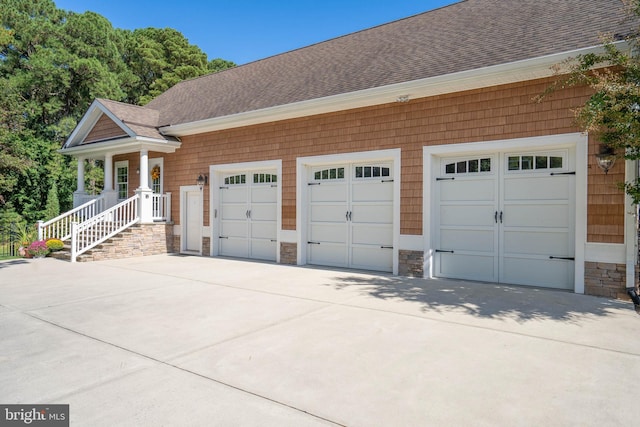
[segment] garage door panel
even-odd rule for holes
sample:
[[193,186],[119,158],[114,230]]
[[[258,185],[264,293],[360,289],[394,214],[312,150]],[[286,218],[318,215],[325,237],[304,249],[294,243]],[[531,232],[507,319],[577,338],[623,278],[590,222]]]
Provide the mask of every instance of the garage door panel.
[[391,271],[393,267],[391,253],[391,249],[384,249],[374,246],[364,246],[354,245],[352,248],[352,263],[351,267],[369,270],[382,271]]
[[225,221],[221,224],[220,233],[223,236],[243,237],[247,237],[247,233],[248,234],[246,221]]
[[504,227],[533,227],[556,228],[568,228],[571,220],[570,215],[570,206],[566,203],[562,204],[531,204],[507,205],[504,209]]
[[375,226],[369,225],[352,225],[352,244],[365,244],[381,246],[391,246],[393,243],[393,230],[391,225],[386,226],[382,225]]
[[494,222],[495,207],[492,205],[480,205],[466,204],[464,205],[446,205],[440,207],[440,219],[441,225],[448,226],[493,226]]
[[574,275],[574,262],[566,260],[557,260],[504,257],[503,278],[502,282],[506,283],[541,286],[562,289],[573,289]]
[[272,261],[276,260],[277,247],[277,243],[272,241],[268,239],[252,239],[250,244],[251,246],[251,258]]
[[352,207],[352,214],[350,219],[355,223],[370,223],[374,224],[383,223],[391,223],[391,219],[393,215],[393,206],[390,204],[380,204],[372,205],[354,204]]
[[493,253],[495,250],[494,238],[495,234],[493,228],[487,229],[468,229],[464,230],[456,229],[441,229],[439,247],[442,250],[483,251]]
[[247,239],[243,239],[230,237],[228,238],[220,239],[220,250],[221,254],[226,256],[243,257],[243,258],[248,256],[248,252]]
[[504,185],[504,200],[509,201],[526,200],[530,201],[541,200],[566,200],[570,193],[569,189],[571,182],[569,177],[565,176],[541,176],[534,177],[528,176],[526,177],[510,178],[505,180]]
[[248,209],[246,203],[242,204],[224,204],[221,210],[221,220],[245,220],[247,217],[247,211]]
[[492,177],[488,179],[483,179],[479,178],[475,180],[464,178],[459,178],[455,180],[439,181],[440,189],[440,200],[445,202],[448,201],[492,201],[495,197],[495,181]]
[[273,188],[269,185],[260,184],[259,186],[251,188],[251,203],[271,203],[277,199],[277,188],[274,184]]
[[347,208],[345,204],[333,204],[324,203],[320,204],[313,204],[311,209],[310,218],[311,222],[345,222],[347,219]]
[[233,186],[226,188],[220,189],[220,196],[224,203],[247,203],[247,187],[243,185],[241,186]]
[[505,254],[524,254],[556,256],[572,256],[573,250],[568,237],[568,231],[563,231],[553,230],[547,231],[537,230],[535,231],[513,231],[505,232],[504,237],[504,250]]
[[352,202],[363,202],[372,201],[376,202],[391,201],[393,200],[393,182],[387,182],[383,183],[380,181],[374,181],[376,182],[356,183],[354,184],[352,190]]
[[251,238],[264,239],[276,239],[277,235],[276,224],[272,222],[266,222],[262,223],[252,222],[251,227]]
[[315,223],[310,226],[309,239],[311,241],[342,243],[346,243],[347,235],[347,224],[323,224]]
[[497,273],[495,270],[495,258],[492,256],[441,253],[439,263],[441,276],[470,280],[483,281],[497,281]]
[[347,187],[343,182],[341,185],[335,184],[322,183],[319,185],[315,185],[309,186],[310,190],[309,199],[310,203],[321,202],[334,202],[339,201],[346,202],[347,198]]
[[251,219],[258,221],[276,221],[277,210],[277,206],[275,203],[266,204],[251,204]]
[[308,245],[309,262],[312,264],[321,265],[341,267],[347,267],[347,250],[345,244],[338,244],[324,243],[324,242],[318,245],[312,244]]

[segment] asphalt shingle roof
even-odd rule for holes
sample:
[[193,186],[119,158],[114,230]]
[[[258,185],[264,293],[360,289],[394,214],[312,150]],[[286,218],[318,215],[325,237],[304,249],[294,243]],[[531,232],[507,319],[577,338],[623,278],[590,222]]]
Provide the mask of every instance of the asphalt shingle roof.
[[[228,70],[179,83],[149,103],[143,110],[158,110],[159,116],[145,115],[144,122],[138,115],[131,121],[159,126],[180,124],[256,110],[334,95],[534,58],[602,44],[599,36],[604,33],[627,35],[635,29],[635,24],[626,18],[621,0],[465,0],[452,5],[264,59]],[[125,115],[138,114],[142,110],[116,107]]]

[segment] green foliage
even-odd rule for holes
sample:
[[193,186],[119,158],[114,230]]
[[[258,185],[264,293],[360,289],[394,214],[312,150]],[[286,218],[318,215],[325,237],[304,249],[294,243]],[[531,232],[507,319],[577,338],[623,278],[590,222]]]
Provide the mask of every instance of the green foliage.
[[[612,38],[603,37],[604,49],[603,53],[590,53],[573,58],[558,67],[558,72],[567,74],[549,88],[545,95],[558,89],[579,85],[588,85],[593,89],[593,93],[583,106],[575,111],[577,122],[583,130],[596,137],[607,148],[623,154],[625,158],[635,160],[640,159],[640,55],[639,49],[640,33],[636,32],[626,38],[628,45],[623,51]],[[640,200],[640,181],[622,183],[619,187],[632,197],[636,205]],[[628,10],[636,16],[640,16],[640,0],[628,0]]]
[[[58,9],[52,0],[1,0],[0,5],[0,213],[7,211],[18,213],[29,223],[51,216],[56,210],[65,211],[71,207],[76,183],[76,160],[57,152],[93,100],[98,97],[137,104],[145,103],[180,80],[231,67],[236,64],[220,59],[208,61],[206,55],[176,30],[148,28],[134,31],[115,29],[105,17],[91,11],[79,14]],[[87,175],[86,189],[98,194],[104,182],[99,160],[90,160]],[[59,209],[55,208],[55,197],[58,197]]]
[[48,192],[46,204],[45,209],[44,220],[47,221],[56,217],[60,214],[60,208],[58,196],[57,186],[55,182],[50,188]]

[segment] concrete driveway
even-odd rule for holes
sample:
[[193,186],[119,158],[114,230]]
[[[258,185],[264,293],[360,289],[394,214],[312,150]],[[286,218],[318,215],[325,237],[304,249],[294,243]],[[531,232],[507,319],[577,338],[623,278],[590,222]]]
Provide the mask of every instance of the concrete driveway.
[[445,280],[423,280],[353,272],[198,257],[156,256],[135,259],[73,264],[51,259],[0,261],[0,403],[69,403],[72,426],[302,426],[325,425],[372,426],[464,425],[483,426],[585,426],[638,425],[640,370],[640,318],[629,303],[547,290]]

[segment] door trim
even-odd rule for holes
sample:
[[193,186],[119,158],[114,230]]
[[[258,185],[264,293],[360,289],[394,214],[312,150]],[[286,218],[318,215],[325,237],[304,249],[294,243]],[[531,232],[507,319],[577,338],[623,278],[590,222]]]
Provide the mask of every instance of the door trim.
[[[181,231],[180,240],[180,253],[196,255],[202,255],[202,244],[203,212],[203,196],[202,189],[196,185],[189,186],[180,186],[180,227]],[[200,195],[199,204],[199,220],[200,226],[198,227],[199,233],[199,251],[191,251],[186,249],[187,221],[185,205],[187,202],[187,192],[191,192],[193,191],[199,191]]]
[[394,181],[393,200],[393,274],[398,275],[398,262],[400,227],[400,191],[401,169],[401,148],[393,149],[339,154],[304,157],[297,158],[296,165],[296,219],[297,241],[297,265],[306,265],[307,261],[308,209],[308,188],[309,176],[308,169],[315,166],[349,163],[356,163],[372,161],[391,161],[393,165],[393,177]]
[[220,178],[222,174],[234,171],[240,171],[244,172],[258,170],[275,170],[278,177],[276,208],[277,213],[276,218],[277,241],[276,244],[276,262],[280,263],[280,246],[282,230],[282,189],[283,185],[282,174],[282,159],[265,161],[246,162],[209,166],[210,185],[209,186],[209,201],[210,247],[210,256],[219,256],[219,231],[220,227],[217,214],[220,210],[218,193],[221,185]]
[[585,248],[587,232],[587,159],[588,135],[580,133],[568,133],[559,135],[479,142],[466,143],[423,147],[423,217],[424,267],[425,277],[433,279],[435,270],[434,259],[435,252],[434,243],[435,229],[436,225],[434,221],[436,203],[433,199],[435,192],[435,179],[440,172],[440,158],[444,156],[454,156],[479,153],[492,153],[506,151],[559,149],[564,148],[575,148],[576,173],[575,178],[575,215],[574,222],[575,249],[574,293],[584,293],[584,276]]

